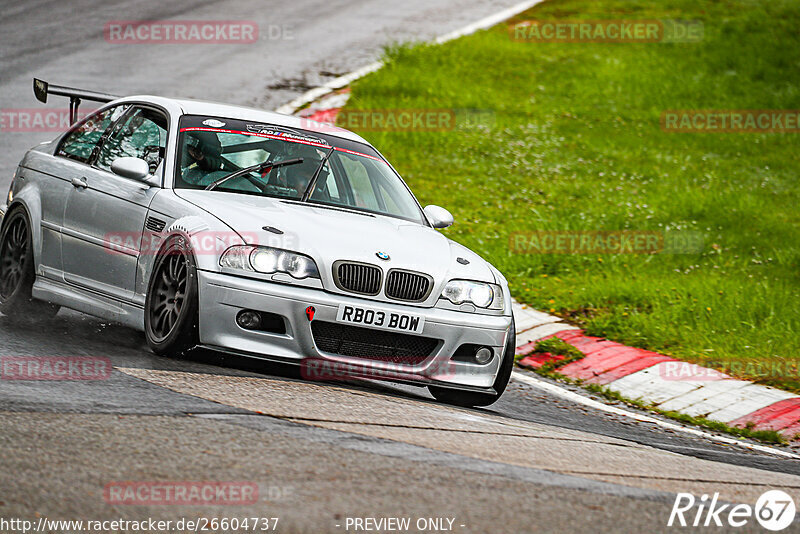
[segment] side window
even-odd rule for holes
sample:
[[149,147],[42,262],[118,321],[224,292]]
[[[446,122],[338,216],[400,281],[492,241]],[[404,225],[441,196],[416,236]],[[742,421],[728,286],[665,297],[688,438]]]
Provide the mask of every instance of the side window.
[[126,110],[128,106],[120,105],[105,110],[90,116],[63,139],[58,148],[56,155],[64,157],[85,163],[89,162],[101,138],[106,131]]
[[122,157],[134,157],[143,159],[149,163],[151,173],[155,172],[164,157],[167,138],[167,119],[162,113],[146,108],[134,107],[114,127],[101,147],[96,164],[99,168],[110,171],[113,161]]

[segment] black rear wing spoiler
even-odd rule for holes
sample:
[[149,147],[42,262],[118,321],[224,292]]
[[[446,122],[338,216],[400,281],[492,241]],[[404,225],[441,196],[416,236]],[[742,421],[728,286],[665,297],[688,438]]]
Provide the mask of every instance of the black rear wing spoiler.
[[49,83],[39,79],[33,78],[33,89],[36,99],[46,104],[48,95],[62,96],[70,98],[70,123],[73,124],[78,120],[78,109],[82,100],[86,100],[104,103],[120,98],[119,96],[103,93],[49,84]]

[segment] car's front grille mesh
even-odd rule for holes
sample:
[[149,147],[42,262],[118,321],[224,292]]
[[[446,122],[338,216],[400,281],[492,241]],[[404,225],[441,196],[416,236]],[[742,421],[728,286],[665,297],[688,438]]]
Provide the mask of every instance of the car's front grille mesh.
[[345,356],[409,365],[418,364],[433,354],[439,343],[437,339],[395,332],[391,332],[321,321],[312,321],[311,328],[315,344],[320,351]]
[[427,276],[420,274],[406,271],[396,270],[391,270],[388,275],[385,292],[388,297],[395,299],[414,302],[421,301],[427,297],[431,288],[431,281]]
[[382,271],[377,267],[364,264],[347,262],[342,262],[337,264],[335,274],[337,285],[344,290],[367,295],[375,295],[379,293],[382,279]]

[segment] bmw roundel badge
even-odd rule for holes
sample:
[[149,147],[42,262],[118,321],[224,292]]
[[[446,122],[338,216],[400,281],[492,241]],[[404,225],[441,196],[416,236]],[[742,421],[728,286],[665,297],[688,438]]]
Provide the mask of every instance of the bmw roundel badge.
[[384,252],[376,252],[376,256],[380,259],[386,261],[388,261],[390,258],[389,254],[388,254]]

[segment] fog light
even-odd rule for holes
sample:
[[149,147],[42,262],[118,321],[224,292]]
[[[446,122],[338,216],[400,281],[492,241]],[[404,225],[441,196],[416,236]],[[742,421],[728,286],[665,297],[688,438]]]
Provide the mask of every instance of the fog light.
[[479,364],[486,364],[492,359],[493,355],[493,351],[486,347],[482,347],[476,351],[475,356],[474,355],[475,361]]
[[254,311],[246,310],[240,312],[237,316],[236,321],[239,326],[244,329],[251,330],[258,329],[261,323],[261,318],[259,313]]

